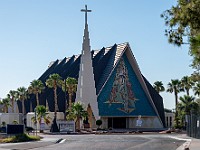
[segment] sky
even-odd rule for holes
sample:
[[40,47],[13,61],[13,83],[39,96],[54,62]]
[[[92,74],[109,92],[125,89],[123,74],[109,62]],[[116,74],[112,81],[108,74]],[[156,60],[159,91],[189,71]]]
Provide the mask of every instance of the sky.
[[[156,81],[162,81],[166,88],[171,79],[181,79],[183,76],[192,74],[194,70],[189,65],[192,59],[188,54],[188,46],[178,47],[168,44],[167,38],[164,34],[165,27],[164,20],[160,16],[162,12],[170,8],[171,6],[176,4],[176,0],[155,0],[151,1],[147,0],[142,0],[138,1],[134,0],[61,0],[0,0],[0,89],[0,97],[4,98],[10,90],[15,90],[19,87],[23,86],[28,87],[31,81],[40,77],[47,68],[50,62],[77,54],[81,53],[84,24],[84,14],[79,10],[84,8],[85,4],[88,4],[88,9],[92,9],[92,12],[88,14],[88,20],[91,44],[91,48],[95,50],[121,43],[128,42],[139,65],[141,72],[149,81],[152,85]],[[160,94],[164,100],[164,107],[170,109],[174,108],[174,95],[169,93],[164,92]]]

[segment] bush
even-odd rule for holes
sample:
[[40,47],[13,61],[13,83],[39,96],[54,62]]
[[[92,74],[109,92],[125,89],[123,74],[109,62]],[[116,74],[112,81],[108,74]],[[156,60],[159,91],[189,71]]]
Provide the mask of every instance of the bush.
[[6,122],[4,120],[1,125],[3,127],[7,126],[6,125]]
[[102,124],[102,120],[98,120],[97,119],[96,124],[98,127],[99,129],[99,126],[103,125]]
[[23,134],[19,134],[9,138],[2,139],[1,142],[4,143],[13,143],[22,142],[35,141],[40,140],[40,137],[38,136],[31,136],[24,133]]
[[11,123],[16,125],[19,124],[17,120],[15,120]]
[[30,132],[34,131],[34,128],[32,127],[27,127],[29,126],[25,127],[26,132]]

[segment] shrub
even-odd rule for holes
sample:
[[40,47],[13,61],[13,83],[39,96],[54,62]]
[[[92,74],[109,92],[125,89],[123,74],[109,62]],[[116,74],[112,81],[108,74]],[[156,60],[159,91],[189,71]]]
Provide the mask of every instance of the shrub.
[[12,123],[16,125],[19,124],[17,120],[14,120]]
[[6,122],[4,120],[1,125],[3,127],[7,126],[6,125]]
[[1,140],[2,143],[13,143],[22,142],[35,141],[40,140],[40,137],[38,136],[31,136],[24,133],[23,134],[19,134],[12,137],[6,138]]
[[98,120],[97,119],[96,124],[98,127],[99,128],[102,124],[102,120]]
[[25,127],[26,132],[29,132],[27,133],[34,131],[34,128],[32,127],[27,127],[29,126]]

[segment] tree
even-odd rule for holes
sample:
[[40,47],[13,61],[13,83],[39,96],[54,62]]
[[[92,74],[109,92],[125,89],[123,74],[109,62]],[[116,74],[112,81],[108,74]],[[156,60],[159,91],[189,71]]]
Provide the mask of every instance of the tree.
[[200,83],[197,83],[193,88],[194,94],[200,97]]
[[192,73],[190,77],[193,82],[199,82],[200,80],[200,73],[196,71],[195,73],[194,71],[193,75]]
[[155,90],[159,93],[165,91],[165,89],[163,85],[162,81],[158,81],[154,82],[154,85],[153,86]]
[[58,105],[57,102],[57,89],[58,87],[62,87],[62,84],[63,82],[60,75],[58,74],[53,74],[51,75],[50,75],[48,79],[46,81],[46,86],[50,88],[53,88],[54,92],[54,101],[55,105],[54,112],[54,117],[56,120],[57,116]]
[[194,84],[194,83],[191,79],[190,77],[186,76],[184,76],[181,80],[181,86],[184,91],[186,91],[186,93],[189,97],[189,91],[192,87]]
[[22,105],[22,114],[24,115],[25,114],[25,110],[24,101],[29,97],[28,92],[28,90],[24,87],[19,87],[17,90],[17,97],[20,101],[21,99]]
[[39,103],[39,94],[43,92],[42,91],[46,88],[45,87],[41,80],[33,80],[28,88],[29,95],[30,94],[34,94],[36,96],[36,100],[37,104],[36,104],[38,107]]
[[11,90],[10,90],[8,95],[7,93],[7,96],[10,100],[11,101],[12,113],[14,113],[14,101],[16,100],[17,96],[17,91],[13,90]]
[[67,116],[67,120],[74,120],[76,124],[76,127],[79,131],[80,129],[80,121],[82,118],[86,118],[88,115],[88,114],[85,108],[84,109],[84,105],[80,102],[74,102],[76,103],[72,103],[72,108],[67,110],[68,114]]
[[0,103],[1,104],[3,105],[4,113],[8,113],[8,108],[10,105],[10,99],[9,98],[5,98],[1,100]]
[[[178,2],[176,6],[172,6],[170,9],[165,11],[165,12],[160,16],[164,18],[166,26],[169,28],[165,30],[166,36],[168,36],[168,39],[169,43],[176,44],[174,45],[180,46],[187,43],[190,44],[190,50],[189,52],[192,57],[193,55],[193,60],[192,67],[197,68],[200,64],[200,14],[200,1],[198,0],[178,0]],[[184,41],[185,37],[187,37],[187,41]]]
[[198,108],[199,108],[197,112],[198,115],[200,115],[200,98],[197,98],[196,101],[197,105],[198,103]]
[[199,107],[197,102],[194,102],[194,100],[195,98],[191,96],[185,95],[180,97],[180,102],[177,107],[178,107],[177,110],[179,111],[178,115],[179,113],[179,118],[181,122],[181,125],[184,126],[185,116],[185,115],[189,115],[194,112],[197,114],[198,112]]
[[[62,87],[62,89],[64,92],[68,92],[69,98],[69,109],[71,109],[72,105],[72,97],[75,92],[76,92],[77,88],[77,80],[74,78],[69,77],[65,80],[64,81]],[[66,105],[67,107],[67,104]]]
[[191,96],[185,95],[184,96],[180,96],[180,98],[179,98],[181,102],[179,103],[182,104],[178,107],[181,108],[182,111],[187,115],[189,115],[191,110],[193,109],[194,101],[195,98]]
[[58,105],[57,102],[57,89],[58,87],[62,87],[63,82],[60,75],[55,73],[51,75],[50,75],[48,79],[46,81],[46,86],[50,88],[53,88],[54,92],[54,105],[55,103],[54,111],[54,115],[53,124],[52,122],[51,130],[49,131],[54,132],[59,132],[59,130],[56,122],[57,116]]
[[181,90],[182,91],[180,84],[181,86],[181,82],[177,79],[174,80],[170,80],[172,81],[168,83],[167,93],[168,92],[173,93],[174,91],[175,99],[175,109],[176,107],[175,116],[176,126],[178,126],[178,113],[177,109],[178,101],[178,94]]
[[181,82],[177,79],[174,80],[170,80],[172,81],[168,83],[167,92],[173,93],[174,91],[175,99],[175,104],[177,107],[178,101],[178,93],[184,90],[181,89]]
[[[36,106],[36,111],[35,109],[37,118],[33,117],[31,118],[34,123],[36,124],[38,120],[39,124],[41,124],[42,120],[44,120],[44,123],[48,125],[50,123],[50,119],[52,118],[49,117],[46,109],[45,106],[41,105],[37,105],[39,106]],[[42,129],[41,132],[43,132]]]

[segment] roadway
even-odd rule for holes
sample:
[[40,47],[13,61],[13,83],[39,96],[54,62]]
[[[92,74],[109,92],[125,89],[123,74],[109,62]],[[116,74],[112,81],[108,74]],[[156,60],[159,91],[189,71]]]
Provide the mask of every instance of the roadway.
[[[44,137],[42,141],[36,142],[20,143],[12,144],[0,144],[0,150],[26,150],[30,149],[35,150],[86,150],[175,150],[185,142],[186,141],[178,139],[176,134],[153,134],[147,133],[149,134],[142,133],[144,134],[101,134],[97,135],[93,134],[71,135],[40,135]],[[57,144],[56,141],[60,141]]]

